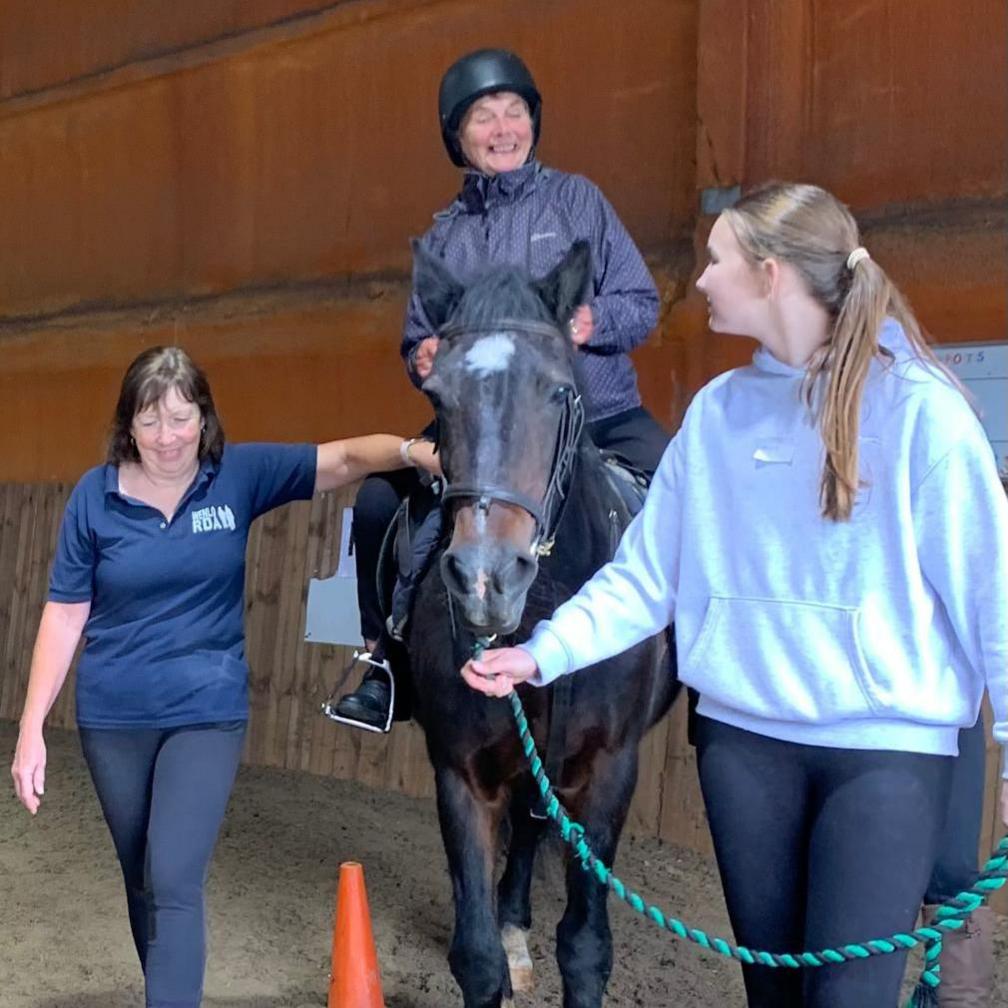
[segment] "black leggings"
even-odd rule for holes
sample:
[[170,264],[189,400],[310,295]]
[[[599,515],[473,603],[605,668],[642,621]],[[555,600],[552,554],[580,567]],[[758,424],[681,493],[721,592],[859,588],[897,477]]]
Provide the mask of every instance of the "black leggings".
[[978,874],[977,854],[979,847],[985,792],[986,755],[985,726],[981,715],[973,727],[960,730],[959,735],[959,755],[955,761],[949,798],[948,815],[942,835],[936,863],[924,899],[927,904],[937,904],[947,901],[973,885]]
[[124,875],[131,931],[146,981],[146,1008],[200,1008],[205,962],[204,882],[235,776],[245,733],[245,722],[163,729],[80,729],[82,747]]
[[[380,599],[377,582],[380,549],[385,534],[402,500],[418,486],[418,476],[414,469],[375,474],[365,480],[358,493],[354,507],[353,530],[362,636],[367,640],[377,640],[384,630],[383,613],[388,610],[389,599]],[[649,473],[654,472],[671,437],[643,407],[637,407],[604,419],[591,422],[586,427],[597,447],[618,452],[633,466]],[[430,435],[433,428],[429,426],[424,433]]]
[[[737,943],[750,948],[774,952],[801,952],[865,941],[912,929],[934,864],[946,813],[953,758],[889,751],[835,749],[781,742],[698,716],[696,726],[698,770],[727,905]],[[837,965],[801,969],[742,966],[749,1008],[896,1008],[906,955],[894,953]]]

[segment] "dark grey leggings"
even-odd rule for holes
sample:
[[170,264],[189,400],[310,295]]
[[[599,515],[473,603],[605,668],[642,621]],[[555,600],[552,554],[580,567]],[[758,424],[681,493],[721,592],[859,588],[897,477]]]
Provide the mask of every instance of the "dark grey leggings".
[[961,729],[959,736],[959,755],[955,762],[950,793],[948,814],[940,845],[937,860],[925,896],[925,904],[937,904],[947,901],[973,885],[978,873],[978,855],[985,794],[986,752],[985,725],[981,714],[973,728]]
[[[696,726],[698,770],[728,909],[737,942],[750,948],[776,952],[798,952],[861,942],[912,929],[935,861],[947,808],[953,758],[891,751],[835,749],[781,742],[698,716]],[[888,954],[850,963],[798,970],[752,966],[743,968],[749,1008],[896,1008],[906,954]]]
[[201,1003],[205,956],[204,886],[209,864],[234,781],[245,733],[245,722],[162,729],[80,729],[81,744],[123,872],[132,933],[146,981],[146,1008],[197,1008]]

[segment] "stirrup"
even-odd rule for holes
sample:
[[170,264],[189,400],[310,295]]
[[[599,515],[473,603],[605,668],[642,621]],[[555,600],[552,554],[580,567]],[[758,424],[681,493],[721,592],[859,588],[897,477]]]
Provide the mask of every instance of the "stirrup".
[[[349,672],[353,665],[360,661],[369,667],[364,676],[379,674],[386,678],[389,688],[390,700],[386,717],[383,725],[373,725],[355,718],[347,717],[338,713],[338,707],[343,698],[334,702],[335,690],[330,694],[321,706],[322,713],[332,721],[375,733],[386,734],[390,732],[395,708],[395,679],[387,658],[376,658],[372,652],[355,650],[346,671]],[[336,689],[341,686],[346,677],[345,675]]]

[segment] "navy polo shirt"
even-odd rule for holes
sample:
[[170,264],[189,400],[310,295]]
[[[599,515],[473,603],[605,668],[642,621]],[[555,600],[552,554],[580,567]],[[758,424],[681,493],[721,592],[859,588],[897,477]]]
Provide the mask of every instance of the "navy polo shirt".
[[161,727],[247,719],[248,705],[243,623],[245,556],[249,528],[255,517],[288,502],[312,497],[316,474],[315,445],[251,444],[226,445],[220,464],[205,460],[170,522],[156,509],[118,492],[118,467],[105,464],[87,472],[72,492],[63,519],[50,579],[49,600],[62,603],[91,602],[77,674],[77,720],[82,727],[107,728]]

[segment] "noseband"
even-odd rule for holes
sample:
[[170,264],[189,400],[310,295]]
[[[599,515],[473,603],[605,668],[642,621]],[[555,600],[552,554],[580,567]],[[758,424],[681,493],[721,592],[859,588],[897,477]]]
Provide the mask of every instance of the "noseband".
[[[529,551],[536,556],[548,556],[552,550],[566,500],[569,483],[584,422],[584,409],[581,398],[572,386],[567,389],[557,433],[546,491],[541,503],[518,491],[498,484],[476,485],[454,483],[448,478],[441,500],[460,499],[475,500],[476,509],[486,514],[493,502],[518,506],[533,518],[536,530]],[[546,323],[505,319],[491,326],[473,327],[452,324],[442,327],[438,336],[443,339],[482,333],[492,334],[512,332],[528,335],[555,338],[562,335],[556,327]]]

